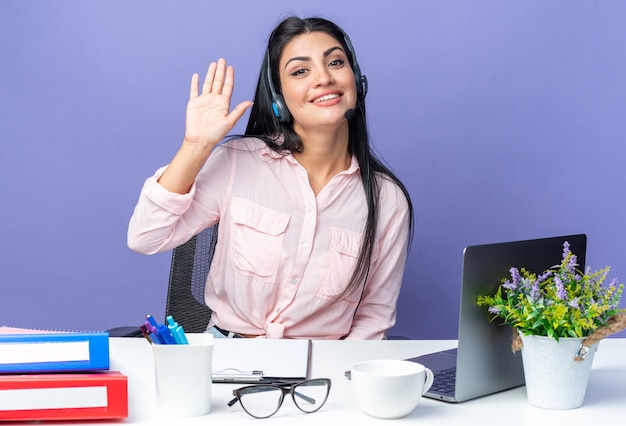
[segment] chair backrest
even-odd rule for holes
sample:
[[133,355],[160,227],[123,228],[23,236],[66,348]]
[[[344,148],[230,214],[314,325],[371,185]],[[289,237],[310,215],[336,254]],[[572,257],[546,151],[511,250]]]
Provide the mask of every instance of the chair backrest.
[[166,316],[171,315],[183,327],[186,332],[197,333],[205,331],[210,319],[211,311],[204,301],[204,289],[213,257],[218,235],[218,223],[193,237],[189,241],[174,249],[172,253],[172,257],[166,306]]

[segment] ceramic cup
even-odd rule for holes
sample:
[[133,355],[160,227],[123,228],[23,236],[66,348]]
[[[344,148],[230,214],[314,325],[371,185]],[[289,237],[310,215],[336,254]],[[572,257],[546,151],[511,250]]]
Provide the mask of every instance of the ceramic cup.
[[366,413],[372,417],[390,419],[403,417],[413,411],[424,393],[433,385],[433,372],[421,364],[405,360],[371,360],[354,364],[351,369],[351,378],[353,393],[359,407]]
[[186,417],[207,415],[211,410],[212,388],[212,381],[211,376],[212,370],[213,336],[206,333],[186,333],[189,344],[152,344],[155,368],[157,408],[161,414],[172,416]]

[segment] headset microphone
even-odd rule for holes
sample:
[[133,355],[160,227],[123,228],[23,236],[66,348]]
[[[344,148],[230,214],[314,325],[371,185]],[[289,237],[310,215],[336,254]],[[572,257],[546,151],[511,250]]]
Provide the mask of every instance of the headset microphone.
[[356,114],[356,110],[359,106],[367,93],[367,79],[365,75],[362,75],[359,82],[357,84],[357,99],[356,103],[354,107],[347,110],[344,114],[345,119],[349,121],[353,119]]

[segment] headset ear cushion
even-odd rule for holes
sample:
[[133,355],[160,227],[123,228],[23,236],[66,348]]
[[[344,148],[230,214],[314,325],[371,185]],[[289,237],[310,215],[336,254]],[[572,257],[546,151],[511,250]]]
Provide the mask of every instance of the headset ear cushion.
[[273,97],[272,108],[274,113],[277,117],[281,123],[286,123],[290,122],[291,118],[290,112],[286,106],[283,99],[281,95],[277,94]]
[[280,118],[280,113],[279,108],[276,102],[273,102],[272,104],[272,108],[274,113],[276,117]]

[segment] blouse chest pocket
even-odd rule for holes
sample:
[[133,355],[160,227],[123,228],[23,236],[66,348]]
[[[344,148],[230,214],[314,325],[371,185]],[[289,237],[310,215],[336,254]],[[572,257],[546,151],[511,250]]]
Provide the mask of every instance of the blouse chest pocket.
[[[326,299],[336,299],[347,287],[356,267],[358,258],[363,240],[362,234],[338,228],[333,228],[331,232],[330,245],[328,253],[328,270],[321,283],[317,296]],[[347,296],[345,300],[350,303],[358,303],[361,296],[362,289],[362,285],[356,290]],[[372,252],[371,264],[375,263],[379,256],[379,245],[378,240],[375,240]]]
[[275,282],[282,252],[284,235],[290,219],[290,215],[270,209],[244,199],[234,198],[231,205],[231,216],[233,220],[233,266],[242,273],[256,277],[264,282],[271,283]]

